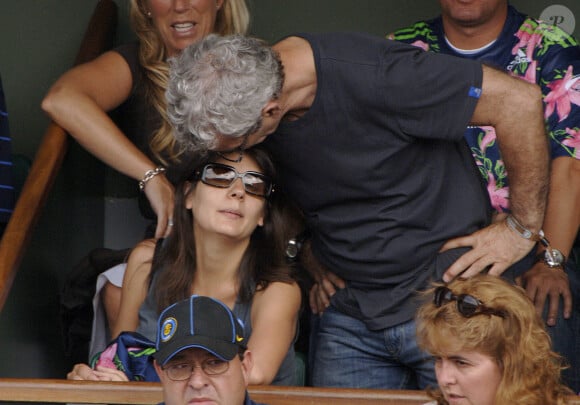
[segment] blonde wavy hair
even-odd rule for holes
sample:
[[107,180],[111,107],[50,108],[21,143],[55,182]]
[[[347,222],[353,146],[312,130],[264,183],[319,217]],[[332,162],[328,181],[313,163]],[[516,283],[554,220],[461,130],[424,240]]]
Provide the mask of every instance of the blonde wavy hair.
[[[160,35],[147,16],[147,7],[144,0],[130,0],[130,7],[129,14],[131,25],[139,41],[139,61],[145,72],[145,95],[152,105],[162,118],[160,126],[149,141],[150,150],[158,160],[165,165],[169,164],[168,160],[175,161],[179,155],[172,133],[172,129],[167,119],[165,93],[167,86],[169,71],[167,60],[167,54]],[[223,0],[223,5],[217,13],[214,32],[223,35],[238,34],[245,34],[249,26],[250,16],[245,0]]]
[[[543,320],[537,314],[531,301],[520,287],[513,286],[501,278],[487,275],[480,275],[467,279],[458,279],[446,285],[456,297],[462,294],[471,295],[483,302],[485,306],[505,313],[505,317],[481,314],[467,318],[460,314],[455,301],[448,302],[438,307],[431,300],[421,306],[416,316],[417,326],[417,337],[420,347],[435,356],[445,357],[452,350],[477,351],[495,359],[502,373],[502,378],[495,397],[495,404],[541,405],[550,404],[565,404],[565,397],[573,392],[561,383],[562,358],[551,349],[551,340],[545,329]],[[439,389],[427,391],[440,404],[448,405]],[[434,290],[439,284],[425,294],[431,299]]]

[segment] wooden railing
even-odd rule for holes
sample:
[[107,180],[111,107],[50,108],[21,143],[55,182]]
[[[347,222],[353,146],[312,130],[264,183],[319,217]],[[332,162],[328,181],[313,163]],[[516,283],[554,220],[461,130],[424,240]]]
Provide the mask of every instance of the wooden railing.
[[250,395],[253,400],[257,402],[272,405],[377,405],[414,405],[425,404],[428,399],[424,391],[396,390],[343,389],[333,388],[293,387],[257,386],[250,388]]
[[[0,379],[0,401],[59,403],[76,403],[95,404],[99,403],[114,404],[131,404],[140,405],[157,404],[162,402],[162,395],[161,386],[157,383],[73,381],[66,380],[18,379]],[[272,405],[372,405],[376,404],[391,405],[407,405],[424,404],[428,398],[423,391],[403,391],[321,388],[301,387],[253,386],[249,389],[251,398],[257,402]]]
[[[0,402],[25,402],[103,404],[124,404],[145,405],[162,403],[162,391],[159,383],[74,381],[66,380],[36,379],[0,379]],[[249,390],[251,398],[256,402],[272,405],[376,405],[422,405],[429,401],[424,391],[351,389],[300,387],[251,386]],[[580,396],[571,396],[566,404],[571,405],[580,405]]]
[[[62,128],[52,122],[48,127],[40,144],[27,178],[8,224],[0,242],[0,313],[4,305],[34,228],[45,204],[48,194],[54,183],[67,150],[67,134]],[[94,58],[104,51],[112,46],[117,25],[117,6],[113,0],[99,0],[92,15],[76,58],[75,64],[83,63]]]
[[[33,402],[56,403],[111,404],[125,404],[144,405],[157,404],[163,401],[163,395],[160,384],[156,383],[83,381],[5,378],[0,378],[0,402]],[[250,386],[249,390],[251,399],[257,402],[272,405],[414,405],[425,404],[429,400],[424,391],[354,389],[338,388],[288,387],[264,386]],[[580,396],[570,396],[567,405],[580,405]]]

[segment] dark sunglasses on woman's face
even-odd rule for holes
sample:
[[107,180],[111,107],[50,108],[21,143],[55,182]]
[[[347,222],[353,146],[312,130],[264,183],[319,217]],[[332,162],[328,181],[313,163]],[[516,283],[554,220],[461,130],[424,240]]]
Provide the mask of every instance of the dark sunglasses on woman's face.
[[269,197],[273,190],[272,182],[267,176],[261,173],[253,171],[247,171],[239,174],[233,166],[217,163],[211,163],[204,166],[200,173],[197,174],[202,182],[207,185],[220,188],[229,188],[238,178],[242,179],[244,189],[247,193],[261,197]]
[[433,302],[436,307],[440,307],[444,304],[451,301],[456,301],[458,313],[467,318],[477,315],[482,314],[495,315],[504,318],[506,313],[502,310],[498,310],[487,307],[478,299],[470,295],[465,294],[455,295],[451,290],[444,286],[440,286],[435,289]]

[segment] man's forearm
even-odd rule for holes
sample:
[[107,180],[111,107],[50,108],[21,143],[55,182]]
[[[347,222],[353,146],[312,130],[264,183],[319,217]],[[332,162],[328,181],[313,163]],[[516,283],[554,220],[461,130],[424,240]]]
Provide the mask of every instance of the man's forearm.
[[543,119],[543,107],[539,87],[511,77],[500,71],[484,66],[482,93],[472,120],[472,124],[491,125],[495,128],[501,152],[510,180],[510,208],[513,215],[523,226],[535,232],[540,231],[545,211],[549,177],[549,163],[548,140]]
[[580,224],[580,161],[571,157],[561,157],[554,160],[552,164],[552,171],[550,181],[550,190],[545,218],[543,228],[546,235],[552,247],[559,250],[568,257],[578,231]]

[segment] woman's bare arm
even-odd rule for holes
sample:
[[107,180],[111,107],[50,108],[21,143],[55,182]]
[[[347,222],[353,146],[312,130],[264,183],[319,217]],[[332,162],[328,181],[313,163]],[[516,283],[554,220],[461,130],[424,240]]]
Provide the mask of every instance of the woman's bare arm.
[[294,341],[297,330],[297,325],[301,300],[300,289],[296,283],[290,284],[279,282],[273,282],[264,290],[256,293],[253,301],[251,317],[252,321],[252,332],[247,346],[252,351],[253,365],[250,375],[250,385],[270,384],[276,375],[288,350]]
[[[111,167],[136,180],[141,180],[147,171],[155,168],[156,164],[135,146],[115,124],[106,113],[118,106],[129,97],[133,83],[130,68],[121,55],[113,51],[109,51],[92,61],[78,66],[65,73],[51,88],[42,102],[42,109],[59,125],[75,138],[85,149]],[[157,176],[148,182],[145,191],[150,202],[159,219],[156,235],[161,237],[165,232],[168,219],[172,217],[174,192],[172,186],[164,176]]]
[[155,248],[155,240],[146,240],[141,242],[134,248],[129,257],[123,281],[120,307],[117,320],[111,332],[112,338],[116,338],[122,331],[135,331],[139,323],[139,309],[147,296],[149,284],[149,276],[151,269],[151,261],[153,257]]

